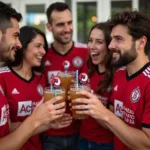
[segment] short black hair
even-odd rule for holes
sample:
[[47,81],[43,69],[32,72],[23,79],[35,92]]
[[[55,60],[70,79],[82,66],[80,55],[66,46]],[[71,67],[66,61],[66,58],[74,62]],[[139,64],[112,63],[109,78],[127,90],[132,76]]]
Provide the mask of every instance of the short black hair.
[[61,11],[59,12],[66,10],[66,9],[70,10],[68,4],[67,3],[59,2],[55,2],[57,3],[52,3],[47,9],[46,13],[48,21],[51,25],[52,21],[52,20],[51,16],[52,12],[56,10],[57,11]]
[[0,29],[1,29],[3,33],[5,33],[7,28],[10,28],[12,26],[11,19],[13,18],[17,20],[18,22],[22,19],[22,15],[15,10],[15,9],[4,3],[0,1]]

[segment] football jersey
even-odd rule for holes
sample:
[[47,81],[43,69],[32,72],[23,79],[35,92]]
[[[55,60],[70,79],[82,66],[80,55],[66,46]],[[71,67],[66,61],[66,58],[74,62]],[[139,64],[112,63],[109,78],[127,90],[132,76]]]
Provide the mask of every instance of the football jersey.
[[[150,128],[150,63],[147,63],[146,65],[134,74],[130,76],[129,76],[125,67],[122,68],[117,71],[114,76],[113,88],[112,90],[111,101],[114,106],[114,111],[115,115],[121,118],[125,123],[134,128],[140,129],[141,131],[142,127],[146,128]],[[116,136],[114,140],[115,150],[131,150],[124,145]]]
[[0,86],[0,137],[7,136],[5,135],[9,134],[9,122],[8,124],[9,118],[9,106],[7,101],[3,90],[1,84]]
[[[108,130],[104,128],[98,123],[97,122],[94,118],[90,117],[87,117],[89,118],[83,120],[81,124],[80,135],[82,137],[90,141],[98,143],[112,143],[113,141],[113,137],[112,133]],[[97,68],[97,70],[90,78],[90,86],[93,91],[96,92],[98,86],[99,80],[100,82],[103,78],[104,77],[104,73],[100,73]],[[103,104],[103,105],[107,107],[108,105],[108,100],[110,92],[110,88],[108,88],[107,91],[104,92],[103,96],[101,95],[96,94],[99,99]],[[87,72],[86,69],[83,71]]]
[[[45,65],[45,73],[44,73],[46,77],[48,85],[49,83],[50,85],[50,81],[52,77],[57,75],[59,71],[64,71],[64,67],[63,65],[64,61],[69,61],[70,65],[68,71],[74,71],[78,70],[80,74],[81,71],[82,73],[82,69],[87,60],[88,52],[87,46],[85,44],[77,43],[73,43],[73,45],[69,51],[65,54],[63,55],[59,53],[54,49],[53,45],[52,44],[48,51],[44,59]],[[80,130],[79,129],[78,121],[73,120],[72,124],[69,126],[65,128],[61,129],[56,129],[58,130],[51,129],[45,132],[46,135],[57,135],[59,136],[70,135],[75,133]],[[67,112],[70,112],[69,108],[67,106]]]
[[[24,79],[15,72],[14,72],[12,68],[7,67],[4,67],[0,68],[0,74],[1,78],[0,79],[0,83],[4,91],[9,104],[10,110],[10,118],[12,122],[21,122],[25,120],[32,112],[35,107],[40,101],[43,95],[43,89],[45,86],[45,80],[44,75],[39,74],[35,73],[32,74],[32,78],[29,80],[28,81]],[[32,136],[24,145],[21,149],[22,150],[38,150],[42,149],[40,140],[39,135],[34,135],[36,136]]]

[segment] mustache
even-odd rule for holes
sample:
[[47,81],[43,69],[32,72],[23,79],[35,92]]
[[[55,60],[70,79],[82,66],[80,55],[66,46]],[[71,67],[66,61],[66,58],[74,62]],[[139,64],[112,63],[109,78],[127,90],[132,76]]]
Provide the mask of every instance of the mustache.
[[109,52],[114,53],[119,53],[120,55],[121,51],[119,50],[114,49]]

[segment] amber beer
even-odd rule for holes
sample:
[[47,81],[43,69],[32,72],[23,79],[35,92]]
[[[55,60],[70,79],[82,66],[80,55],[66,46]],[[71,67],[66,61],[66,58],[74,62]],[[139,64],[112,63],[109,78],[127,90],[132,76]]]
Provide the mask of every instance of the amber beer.
[[60,77],[61,82],[61,86],[65,88],[66,92],[66,97],[67,99],[67,94],[70,89],[71,82],[72,78],[73,80],[74,74],[73,72],[59,72],[58,75],[59,79]]
[[[55,97],[54,91],[55,90],[50,88],[51,87],[46,87],[44,90],[44,100],[46,101],[50,100]],[[59,102],[58,100],[56,104],[60,103],[65,101],[65,92],[64,88],[57,88],[59,89],[55,89],[56,91],[56,96],[62,96],[63,97]],[[58,118],[57,121],[61,120],[61,118]]]
[[[75,84],[71,86],[70,91],[70,99],[73,100],[79,98],[86,98],[85,96],[75,93],[83,90],[86,90],[90,92],[90,86],[88,85],[78,85],[78,88],[76,84]],[[82,114],[77,114],[75,109],[72,109],[72,114],[74,119],[84,119],[88,117],[88,115]],[[72,106],[78,105],[82,105],[84,103],[72,103]],[[79,108],[78,110],[80,110]]]

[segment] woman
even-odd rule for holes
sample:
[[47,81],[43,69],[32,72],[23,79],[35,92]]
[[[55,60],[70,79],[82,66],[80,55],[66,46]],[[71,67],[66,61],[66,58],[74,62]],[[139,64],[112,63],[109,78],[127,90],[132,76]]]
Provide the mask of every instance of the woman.
[[[88,74],[90,79],[90,85],[92,89],[97,96],[102,102],[105,107],[109,106],[108,105],[108,99],[110,92],[110,84],[112,80],[112,76],[113,72],[111,68],[109,67],[110,61],[110,56],[111,56],[109,52],[108,47],[110,40],[110,34],[109,29],[107,23],[99,23],[95,25],[94,25],[91,30],[89,35],[88,46],[89,54],[89,58],[87,64],[87,69],[86,67],[84,71],[89,73]],[[88,117],[88,118],[82,121],[80,133],[80,137],[79,146],[78,145],[79,150],[113,150],[113,137],[112,133],[108,130],[99,125],[95,119],[91,117]],[[102,79],[104,79],[103,83]]]
[[[1,85],[5,91],[6,97],[8,101],[10,109],[10,118],[12,122],[21,122],[25,120],[32,112],[36,105],[41,101],[43,94],[43,90],[45,86],[46,85],[44,76],[41,74],[43,70],[43,58],[47,50],[47,44],[46,39],[44,33],[37,29],[32,27],[25,26],[20,29],[20,34],[19,39],[22,45],[22,48],[16,52],[15,60],[12,64],[8,62],[8,67],[2,67],[0,70],[1,77],[0,79]],[[39,135],[35,135],[28,140],[21,149],[22,150],[38,150],[42,149],[40,140]],[[56,113],[62,113],[62,110]]]

